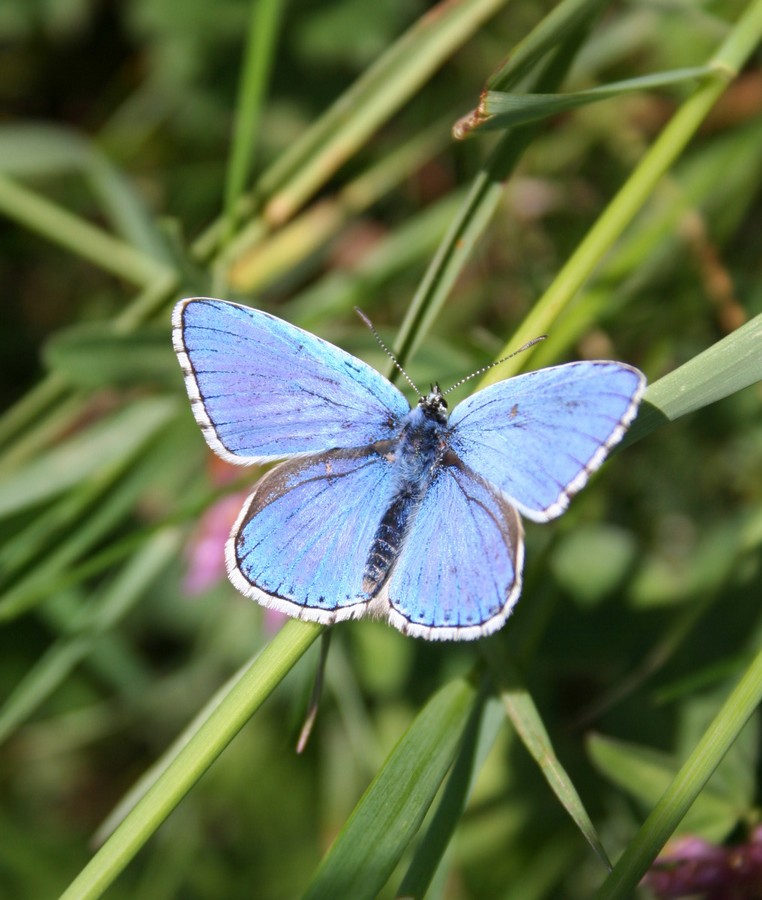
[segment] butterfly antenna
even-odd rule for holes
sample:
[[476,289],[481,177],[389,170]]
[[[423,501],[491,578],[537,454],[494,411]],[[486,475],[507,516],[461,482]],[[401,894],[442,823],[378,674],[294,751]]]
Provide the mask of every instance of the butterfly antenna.
[[371,321],[358,307],[354,307],[356,312],[367,326],[380,346],[391,360],[396,368],[403,376],[415,392],[418,397],[422,396],[420,391],[393,354],[386,345],[379,335]]
[[508,360],[546,339],[547,335],[542,335],[529,341],[508,355],[479,369],[458,381],[442,393],[447,394],[461,385]]

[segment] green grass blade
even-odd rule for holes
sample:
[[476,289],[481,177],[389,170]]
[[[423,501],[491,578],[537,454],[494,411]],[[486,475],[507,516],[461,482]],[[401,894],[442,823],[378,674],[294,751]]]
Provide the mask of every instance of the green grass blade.
[[623,442],[625,446],[643,437],[659,426],[714,403],[762,380],[762,313],[754,318],[689,361],[651,385],[646,392],[638,417]]
[[480,110],[481,119],[471,130],[470,135],[483,131],[498,130],[539,120],[590,104],[632,93],[680,84],[702,78],[713,71],[708,67],[695,67],[653,74],[603,85],[592,89],[565,94],[518,94],[488,91]]
[[[762,38],[762,2],[756,0],[747,8],[708,65],[714,72],[681,107],[646,154],[628,180],[602,214],[499,356],[507,356],[512,350],[540,334],[548,333],[556,320],[572,302],[577,292],[649,198],[658,182],[673,164],[691,140],[733,76],[738,72]],[[513,374],[527,365],[532,355],[531,349],[501,365],[500,370],[492,369],[480,383],[480,388]]]
[[47,123],[13,123],[0,127],[0,170],[11,177],[46,177],[77,174],[88,182],[104,213],[122,238],[137,249],[159,260],[171,262],[164,237],[152,218],[141,197],[129,180],[100,150],[92,141],[70,128]]
[[505,717],[500,701],[493,697],[487,699],[478,717],[474,716],[470,719],[454,765],[445,785],[435,812],[427,826],[397,893],[399,897],[424,897],[436,875],[453,834],[459,824],[471,793],[482,766],[505,722]]
[[[612,782],[632,796],[647,808],[653,808],[677,774],[677,763],[673,756],[650,748],[593,734],[587,744],[589,754],[598,769]],[[713,778],[691,806],[681,824],[681,831],[685,833],[700,834],[706,839],[722,841],[739,821],[740,816],[744,811]],[[730,759],[734,746],[722,763],[738,763]]]
[[291,620],[257,656],[159,778],[125,818],[107,841],[61,896],[61,900],[86,900],[100,896],[225,748],[323,630],[320,626]]
[[630,843],[597,893],[596,900],[623,900],[629,898],[661,849],[677,827],[743,728],[762,700],[762,650],[756,657],[670,785],[659,800],[634,839]]
[[149,398],[134,403],[26,465],[21,469],[0,479],[0,517],[10,515],[55,496],[89,478],[94,472],[128,458],[177,412],[178,405],[174,398]]
[[175,762],[185,747],[194,740],[213,712],[225,699],[253,663],[249,659],[204,703],[194,717],[157,760],[146,769],[124,795],[99,826],[92,839],[94,846],[98,847],[105,842],[154,785],[158,783]]
[[527,750],[536,762],[548,783],[593,850],[605,866],[610,869],[611,865],[605,850],[595,828],[571,779],[558,758],[540,714],[517,669],[499,651],[500,641],[487,641],[484,646],[484,651],[497,684],[503,707]]
[[370,299],[379,294],[382,288],[395,277],[408,272],[415,267],[422,268],[442,239],[464,199],[462,192],[456,191],[443,197],[403,223],[379,241],[348,270],[334,270],[284,304],[282,310],[285,317],[305,328],[317,327],[328,318],[351,311],[356,305],[367,311]]
[[245,292],[260,290],[271,281],[281,277],[327,246],[333,238],[405,179],[412,177],[444,147],[448,135],[441,122],[381,157],[333,195],[316,202],[271,235],[264,237],[261,220],[256,219],[235,237],[217,261],[220,268],[224,269],[226,278],[235,290]]
[[[538,125],[528,125],[509,131],[504,135],[475,179],[459,212],[441,243],[424,276],[409,307],[393,349],[398,362],[404,367],[432,324],[466,263],[472,256],[477,242],[491,220],[504,194],[504,183],[535,135]],[[582,40],[582,32],[574,32],[557,51],[554,57],[537,77],[537,84],[544,90],[554,90],[562,80]],[[388,376],[394,380],[398,373],[390,364],[387,368]]]
[[366,791],[325,857],[305,894],[305,900],[345,897],[361,900],[375,898],[388,879],[420,827],[421,823],[458,751],[465,729],[479,699],[478,690],[468,681],[461,679],[450,682],[427,703],[390,755],[383,767]]
[[587,27],[608,6],[612,5],[612,0],[561,0],[509,55],[504,65],[489,78],[488,89],[492,91],[504,91],[512,87],[525,78],[540,62],[544,57],[579,31]]
[[43,354],[46,365],[51,371],[60,373],[72,387],[97,388],[110,385],[124,387],[134,385],[160,384],[167,387],[176,386],[177,363],[167,351],[167,323],[135,328],[126,333],[114,327],[113,322],[77,324],[60,330],[44,345]]
[[504,4],[506,0],[463,0],[459,3],[440,3],[419,20],[367,70],[347,92],[340,97],[309,133],[266,174],[257,188],[269,199],[264,217],[277,223],[287,218],[347,159],[357,150],[384,121],[424,84],[449,56]]
[[25,187],[0,174],[0,212],[65,248],[76,255],[88,260],[104,270],[138,286],[146,286],[167,274],[169,268],[162,263]]
[[[458,47],[462,46],[475,31],[504,4],[507,0],[464,0],[458,3],[441,2],[417,22],[343,93],[319,120],[261,176],[254,189],[254,202],[265,205],[265,221],[276,224],[285,221],[349,159],[391,115],[401,107]],[[194,243],[194,254],[201,259],[208,259],[217,251],[223,234],[223,220],[214,224]],[[251,214],[253,203],[245,203],[237,211],[239,216]]]
[[15,617],[49,597],[54,597],[60,583],[70,566],[80,560],[93,546],[102,541],[133,509],[145,491],[163,479],[169,480],[178,468],[178,445],[182,442],[183,432],[167,428],[154,441],[149,454],[137,449],[133,457],[99,471],[93,479],[62,499],[60,506],[53,508],[56,514],[52,529],[48,528],[46,517],[42,515],[32,522],[25,536],[39,541],[48,537],[47,553],[38,555],[34,565],[20,565],[18,556],[24,553],[24,543],[12,545],[17,554],[12,560],[21,571],[17,581],[13,582],[0,598],[0,621]]
[[224,215],[227,222],[227,239],[232,235],[235,225],[235,209],[248,181],[253,164],[263,103],[277,42],[277,33],[283,10],[283,0],[259,0],[251,4],[250,17],[237,100],[232,144],[225,186]]

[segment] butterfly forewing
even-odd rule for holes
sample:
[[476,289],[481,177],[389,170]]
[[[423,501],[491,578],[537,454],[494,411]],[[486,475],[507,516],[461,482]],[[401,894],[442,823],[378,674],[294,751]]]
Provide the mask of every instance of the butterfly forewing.
[[455,408],[450,419],[452,448],[466,465],[496,485],[528,518],[546,522],[564,511],[571,496],[584,486],[590,474],[600,466],[609,451],[621,438],[634,416],[645,385],[645,377],[636,369],[617,362],[595,361],[572,363],[524,374],[493,385],[469,397]]
[[214,299],[194,298],[177,304],[173,318],[174,345],[182,366],[195,415],[211,448],[230,463],[247,464],[341,447],[360,447],[390,437],[410,407],[402,394],[380,374],[361,361],[317,337],[264,312]]

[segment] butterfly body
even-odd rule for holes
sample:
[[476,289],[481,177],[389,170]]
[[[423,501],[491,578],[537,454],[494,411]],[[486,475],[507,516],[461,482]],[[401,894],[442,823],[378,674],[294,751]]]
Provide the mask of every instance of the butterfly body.
[[363,577],[363,592],[369,600],[378,593],[400,551],[405,536],[447,450],[446,431],[446,404],[438,388],[413,408],[401,422],[399,438],[373,448],[374,452],[383,454],[391,463],[394,493],[374,536]]
[[523,562],[523,532],[519,512],[540,522],[558,516],[619,439],[634,416],[646,381],[640,372],[625,364],[606,361],[572,363],[517,376],[480,391],[456,406],[450,417],[438,386],[411,409],[401,392],[369,366],[328,343],[264,312],[204,297],[179,302],[173,315],[174,341],[196,417],[212,450],[237,465],[285,459],[260,479],[240,513],[225,551],[230,580],[244,594],[291,615],[326,624],[367,615],[380,616],[405,633],[434,640],[479,638],[502,626],[520,593]]

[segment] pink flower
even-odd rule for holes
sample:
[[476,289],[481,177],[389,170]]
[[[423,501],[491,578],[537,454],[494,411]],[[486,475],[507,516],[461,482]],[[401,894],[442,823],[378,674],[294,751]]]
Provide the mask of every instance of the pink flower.
[[[225,547],[229,535],[248,493],[246,490],[235,492],[216,501],[202,514],[186,550],[187,568],[183,581],[185,593],[192,596],[200,595],[226,576]],[[239,475],[241,470],[214,457],[210,457],[210,478],[214,484],[224,485]],[[267,634],[275,634],[288,617],[274,610],[264,609],[264,627]]]
[[246,492],[237,492],[217,501],[204,512],[187,547],[186,554],[188,565],[183,583],[184,591],[191,596],[201,594],[225,576],[225,544],[246,496]]
[[758,900],[762,895],[762,828],[757,828],[752,833],[749,842],[731,847],[717,846],[696,836],[686,836],[669,843],[643,879],[643,883],[648,886],[659,900],[673,900],[687,896],[700,897],[704,900]]

